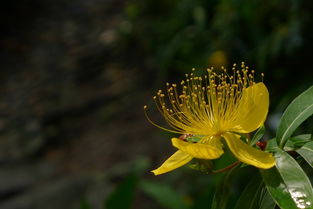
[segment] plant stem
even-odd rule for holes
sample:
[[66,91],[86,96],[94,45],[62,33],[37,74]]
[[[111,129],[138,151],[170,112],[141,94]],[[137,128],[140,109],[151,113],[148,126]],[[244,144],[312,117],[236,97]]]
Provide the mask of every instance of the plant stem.
[[228,166],[224,168],[217,170],[213,170],[210,172],[208,173],[219,174],[217,173],[222,173],[231,169],[236,166],[241,162],[239,161],[237,161]]

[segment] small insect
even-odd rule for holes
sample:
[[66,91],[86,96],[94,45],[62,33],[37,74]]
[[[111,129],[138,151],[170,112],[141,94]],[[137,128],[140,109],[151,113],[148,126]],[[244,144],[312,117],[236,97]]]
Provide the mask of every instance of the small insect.
[[265,150],[267,143],[266,141],[261,141],[263,142],[256,142],[256,144],[261,150]]

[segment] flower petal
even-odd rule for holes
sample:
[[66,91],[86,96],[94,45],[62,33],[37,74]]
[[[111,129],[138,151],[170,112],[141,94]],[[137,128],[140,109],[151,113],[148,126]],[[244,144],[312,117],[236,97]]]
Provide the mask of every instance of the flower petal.
[[224,133],[222,136],[224,137],[229,148],[236,158],[240,160],[240,161],[254,166],[259,168],[268,169],[274,166],[275,164],[275,158],[271,155],[273,154],[262,151],[252,147],[245,143],[241,140],[239,135],[231,133]]
[[211,140],[206,140],[206,142],[205,143],[201,142],[195,143],[186,142],[180,139],[176,138],[172,138],[172,142],[173,146],[186,153],[192,156],[193,157],[201,159],[215,159],[219,157],[223,154],[222,143],[220,142],[220,138],[215,138]]
[[260,82],[249,87],[243,90],[243,94],[239,102],[238,109],[236,110],[236,114],[234,114],[234,121],[228,124],[229,130],[242,133],[248,133],[253,131],[260,127],[264,122],[266,118],[268,112],[269,104],[269,93],[264,83]]
[[151,171],[152,172],[156,175],[159,175],[173,170],[186,164],[190,161],[191,161],[193,157],[188,154],[187,154],[182,151],[179,150],[176,152],[163,163],[160,167],[156,169]]

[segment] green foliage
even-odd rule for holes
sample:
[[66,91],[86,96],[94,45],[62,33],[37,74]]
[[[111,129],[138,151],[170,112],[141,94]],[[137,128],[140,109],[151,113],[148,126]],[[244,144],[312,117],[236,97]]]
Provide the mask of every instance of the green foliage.
[[169,185],[157,183],[149,181],[141,181],[140,186],[145,193],[155,199],[159,204],[165,208],[172,209],[187,209],[188,205],[184,202],[182,197],[173,190]]
[[274,199],[281,208],[305,208],[312,207],[311,205],[313,202],[313,192],[311,184],[309,179],[296,160],[292,158],[289,154],[277,148],[275,155],[276,161],[276,168],[266,171],[261,171],[266,185],[268,188]]
[[211,209],[225,209],[227,205],[230,192],[232,183],[233,182],[236,175],[236,173],[238,169],[238,167],[235,167],[227,173],[225,175],[218,186],[214,195],[212,204]]
[[300,95],[288,106],[281,119],[279,126],[277,130],[277,141],[280,147],[283,147],[286,142],[288,139],[299,126],[304,121],[313,114],[313,86],[307,90]]
[[260,197],[259,209],[274,209],[276,206],[276,204],[266,188],[262,188],[261,192]]
[[262,138],[265,133],[266,130],[264,125],[262,125],[256,132],[251,140],[250,144],[253,145]]
[[206,190],[202,191],[201,192],[195,199],[195,201],[193,205],[192,209],[201,209],[208,208],[208,207],[210,204],[210,200],[211,200],[214,193],[213,192],[211,187],[207,187]]
[[236,204],[234,208],[237,209],[244,209],[242,208],[249,209],[253,209],[258,208],[259,204],[259,200],[261,192],[262,192],[263,184],[262,180],[260,175],[255,175],[250,181],[242,193]]
[[296,151],[297,153],[301,155],[306,162],[312,167],[313,167],[313,141],[307,143],[306,144],[297,150]]
[[[276,87],[278,91],[287,86],[291,89],[295,86],[310,83],[310,76],[304,78],[300,72],[307,74],[310,70],[310,61],[307,57],[312,47],[305,45],[309,43],[307,34],[311,34],[312,14],[310,5],[307,1],[284,0],[271,1],[267,0],[242,0],[238,1],[192,0],[171,1],[167,3],[160,1],[130,0],[125,8],[125,20],[120,29],[122,36],[123,44],[139,54],[145,54],[149,59],[149,67],[156,70],[157,81],[167,80],[171,73],[185,73],[193,67],[199,68],[216,67],[220,65],[231,66],[234,60],[246,60],[259,70],[265,73],[268,79],[276,82],[270,83]],[[287,80],[293,82],[283,82]],[[273,104],[279,102],[275,100]]]
[[[276,167],[268,170],[260,170],[265,184],[268,191],[279,207],[284,209],[301,208],[312,208],[313,198],[313,191],[310,180],[297,161],[297,153],[301,155],[312,167],[312,139],[311,134],[305,134],[293,137],[291,137],[294,132],[306,119],[312,115],[313,111],[313,87],[311,87],[295,99],[288,107],[284,113],[277,131],[276,139],[270,140],[267,150],[274,152],[274,155],[276,159]],[[285,148],[283,150],[277,146]]]
[[292,198],[290,193],[288,192],[288,188],[286,184],[285,184],[276,167],[274,167],[268,170],[260,170],[263,180],[266,185],[266,187],[271,196],[280,207],[288,209],[289,208],[295,208],[296,206]]
[[129,175],[122,181],[108,198],[105,203],[105,208],[108,209],[130,209],[134,200],[135,187],[136,189],[138,178],[134,175]]
[[302,134],[304,135],[299,135],[294,137],[290,137],[288,141],[286,143],[283,150],[288,151],[296,150],[300,148],[307,143],[312,141],[312,138],[311,134]]

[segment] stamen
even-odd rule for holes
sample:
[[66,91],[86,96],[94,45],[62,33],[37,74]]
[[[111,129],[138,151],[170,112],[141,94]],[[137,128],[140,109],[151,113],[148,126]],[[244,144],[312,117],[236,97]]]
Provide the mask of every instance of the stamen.
[[[160,126],[151,121],[147,114],[147,106],[144,107],[147,119],[154,125],[161,129],[175,133],[180,133],[208,135],[222,132],[221,127],[227,127],[227,123],[234,120],[238,110],[239,102],[245,89],[255,84],[254,78],[255,70],[250,70],[242,61],[240,70],[237,70],[237,66],[235,63],[232,67],[232,73],[228,75],[226,67],[221,67],[221,71],[217,71],[212,68],[207,69],[207,75],[201,77],[194,74],[197,72],[193,67],[191,74],[185,74],[186,78],[179,83],[181,85],[166,83],[167,91],[167,95],[165,96],[162,90],[158,90],[156,96],[153,97],[154,102],[155,101],[157,108],[164,117],[173,130],[168,129]],[[262,72],[262,82],[264,75]]]

